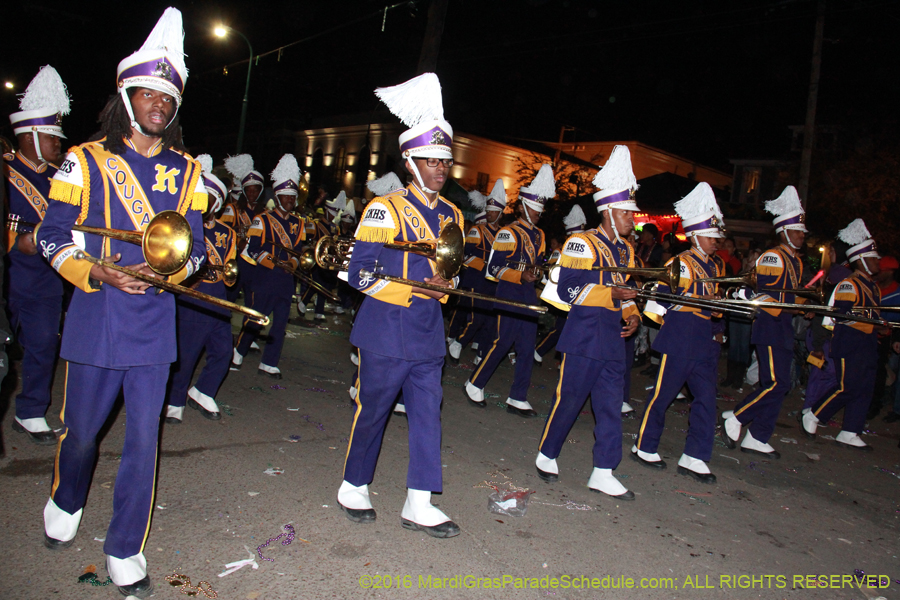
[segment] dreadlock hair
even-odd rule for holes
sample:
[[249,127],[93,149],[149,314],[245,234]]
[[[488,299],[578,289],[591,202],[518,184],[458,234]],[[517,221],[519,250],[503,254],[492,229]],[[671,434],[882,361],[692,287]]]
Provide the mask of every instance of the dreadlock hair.
[[[104,138],[103,146],[105,150],[117,155],[122,155],[128,147],[124,140],[132,138],[131,120],[128,115],[125,105],[120,94],[114,94],[109,100],[99,115],[100,131],[90,139],[94,141]],[[180,123],[180,115],[178,113],[162,134],[162,146],[166,149],[171,149],[182,152],[186,151],[182,141]],[[133,96],[140,88],[134,87],[128,89],[129,97]]]

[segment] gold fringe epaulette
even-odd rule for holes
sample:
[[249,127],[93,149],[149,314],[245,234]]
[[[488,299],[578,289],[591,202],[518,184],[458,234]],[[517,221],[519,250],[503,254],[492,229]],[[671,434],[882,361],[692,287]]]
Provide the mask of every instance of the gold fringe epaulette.
[[81,206],[83,194],[83,188],[70,183],[57,180],[52,180],[49,195],[51,199],[75,206]]
[[208,207],[208,194],[204,193],[194,193],[191,200],[191,209],[199,211],[205,213]]
[[593,258],[578,258],[569,256],[563,253],[560,257],[558,264],[562,267],[583,270],[590,270],[593,266],[595,262]]
[[355,238],[360,241],[378,243],[384,244],[393,242],[395,237],[394,229],[390,228],[382,227],[360,226],[355,233]]

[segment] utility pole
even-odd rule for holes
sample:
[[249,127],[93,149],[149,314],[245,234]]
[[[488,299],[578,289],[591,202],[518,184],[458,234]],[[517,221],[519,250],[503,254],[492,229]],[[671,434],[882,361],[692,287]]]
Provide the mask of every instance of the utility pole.
[[561,147],[564,139],[564,135],[566,131],[575,131],[576,128],[574,127],[561,126],[558,144],[554,157],[553,163],[552,165],[555,170],[557,168],[560,160],[561,151]]
[[442,35],[448,4],[448,0],[431,0],[428,12],[428,19],[417,70],[417,75],[428,72],[434,72],[436,67],[439,54]]
[[800,168],[799,195],[802,205],[806,208],[808,197],[812,152],[814,147],[817,100],[821,68],[822,48],[824,27],[826,0],[819,0],[817,6],[817,16],[813,48],[812,63],[806,117],[804,129]]

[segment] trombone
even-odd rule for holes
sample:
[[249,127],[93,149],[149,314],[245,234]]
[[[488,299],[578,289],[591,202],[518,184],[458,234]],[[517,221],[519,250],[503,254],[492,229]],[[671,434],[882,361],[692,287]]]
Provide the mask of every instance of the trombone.
[[206,262],[203,266],[209,271],[221,272],[225,284],[230,287],[236,283],[239,273],[239,269],[237,261],[234,259],[230,259],[222,265],[217,265]]
[[[102,228],[80,225],[73,225],[71,230],[94,234],[141,246],[146,261],[152,270],[161,275],[168,276],[180,271],[188,261],[193,243],[193,237],[190,226],[184,216],[175,211],[168,210],[160,212],[150,220],[143,232]],[[20,232],[36,232],[41,225],[22,221],[18,215],[10,215],[8,225],[9,230]]]
[[[464,241],[462,230],[454,223],[450,223],[445,226],[437,240],[410,242],[394,242],[382,245],[386,248],[390,248],[425,256],[436,263],[436,272],[445,280],[452,280],[460,270],[464,256]],[[528,309],[540,313],[546,313],[547,307],[537,305],[532,305],[460,289],[450,288],[364,270],[359,271],[360,278],[374,278],[429,290]],[[317,265],[326,269],[347,271],[355,240],[336,236],[328,236],[320,239],[315,248],[315,257]]]
[[303,281],[333,302],[341,302],[340,298],[333,293],[314,281],[310,275],[304,271],[302,261],[299,267],[295,269],[287,262],[272,256],[272,260],[274,265]]
[[[766,287],[760,290],[758,284],[756,268],[754,267],[743,275],[739,276],[725,277],[705,278],[697,279],[696,282],[701,283],[716,283],[720,284],[731,283],[735,283],[749,288],[758,293],[789,293],[801,296],[809,297],[822,304],[824,303],[824,296],[823,287],[824,277],[820,277],[818,282],[814,287],[794,288],[772,288]],[[728,288],[729,291],[734,288]]]
[[730,305],[725,303],[735,301],[719,300],[710,300],[660,292],[652,289],[656,282],[648,282],[640,288],[614,283],[608,286],[623,289],[636,290],[638,298],[681,305],[699,309],[750,317],[756,313],[756,305]]
[[853,309],[848,313],[838,312],[833,306],[823,305],[809,305],[792,303],[772,302],[767,302],[760,300],[744,300],[730,299],[721,301],[732,306],[740,306],[762,308],[776,308],[786,310],[796,310],[800,312],[817,314],[837,319],[841,319],[895,328],[900,328],[900,323],[894,323],[883,319],[873,318],[871,314],[873,310],[884,310],[880,307],[861,308]]

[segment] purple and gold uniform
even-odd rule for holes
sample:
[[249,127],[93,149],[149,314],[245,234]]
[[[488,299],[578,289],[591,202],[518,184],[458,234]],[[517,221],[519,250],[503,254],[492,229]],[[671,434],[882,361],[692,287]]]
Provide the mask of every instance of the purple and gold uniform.
[[[756,441],[767,443],[772,434],[783,401],[790,388],[790,367],[793,360],[794,333],[791,322],[793,315],[780,309],[768,309],[763,307],[752,326],[751,343],[756,346],[759,366],[759,387],[734,408],[734,416],[743,425],[750,423],[749,432]],[[803,299],[793,294],[768,290],[800,288],[803,268],[802,261],[786,243],[765,252],[757,259],[756,266],[758,291],[765,295],[763,300],[791,303],[802,303]]]
[[[865,427],[866,414],[874,391],[877,365],[877,334],[873,324],[838,319],[833,326],[834,335],[831,344],[831,358],[834,362],[837,385],[824,394],[812,407],[812,412],[819,422],[827,423],[841,408],[845,409],[841,430],[859,435]],[[853,309],[875,309],[881,305],[881,292],[876,282],[865,272],[855,271],[835,288],[829,303],[839,311],[845,313]]]
[[[465,270],[461,279],[461,287],[482,294],[493,296],[496,292],[497,283],[485,277],[485,269],[492,245],[499,230],[499,223],[485,223],[475,224],[467,233],[465,240]],[[491,341],[490,336],[492,332],[493,302],[461,297],[454,316],[463,323],[456,335],[454,335],[452,320],[451,325],[450,337],[456,338],[460,345],[464,347],[471,342],[478,342],[480,352]],[[469,316],[463,321],[465,314]]]
[[622,320],[639,313],[634,301],[613,300],[611,284],[624,284],[626,276],[621,274],[592,270],[593,267],[635,267],[635,252],[630,243],[609,237],[601,228],[572,235],[566,242],[559,263],[558,294],[561,300],[571,303],[571,309],[557,346],[563,357],[553,403],[540,444],[540,453],[551,459],[556,459],[586,399],[590,395],[595,419],[593,455],[594,468],[616,469],[622,457],[622,435],[621,412],[623,388],[628,366],[625,360],[625,341],[622,337]]
[[194,233],[190,259],[183,269],[168,279],[177,284],[196,271],[206,256],[202,233],[202,214],[208,202],[199,164],[188,156],[156,145],[146,157],[135,151],[130,141],[121,156],[105,151],[100,141],[73,147],[52,181],[49,204],[37,241],[44,256],[57,271],[76,286],[67,314],[60,355],[67,363],[64,403],[61,418],[64,424],[57,455],[50,500],[45,510],[45,528],[51,539],[73,539],[82,515],[97,454],[96,438],[122,390],[128,419],[113,501],[113,513],[103,550],[111,557],[143,562],[142,551],[149,529],[157,460],[159,418],[165,397],[170,364],[177,359],[175,297],[167,293],[130,294],[90,279],[91,263],[73,258],[80,246],[89,256],[108,257],[121,252],[121,266],[145,262],[139,246],[95,235],[71,231],[76,222],[95,227],[142,231],[157,212],[174,209],[186,217]]
[[[539,357],[543,357],[551,351],[557,344],[565,325],[568,315],[567,311],[560,310],[557,314],[555,322],[553,327],[536,346],[535,351],[535,361]],[[553,265],[558,262],[560,255],[560,251],[554,251],[546,264]]]
[[[240,202],[236,200],[225,205],[221,216],[219,220],[234,231],[237,236],[239,254],[247,244],[247,235],[255,215],[253,210],[241,207]],[[234,286],[226,289],[227,300],[234,302],[242,288],[245,293],[244,301],[246,306],[250,307],[250,285],[255,266],[249,263],[241,261],[238,279]]]
[[[686,382],[695,398],[690,410],[689,428],[683,454],[706,462],[710,461],[715,437],[717,368],[719,355],[719,345],[715,340],[714,323],[710,310],[658,301],[666,311],[659,333],[651,347],[662,355],[655,388],[649,395],[639,430],[636,446],[643,453],[656,454],[665,424],[665,412]],[[677,289],[671,290],[668,283],[660,282],[657,292],[697,298],[715,293],[716,283],[696,283],[698,279],[724,276],[724,270],[713,256],[706,256],[695,246],[679,255],[681,270]],[[648,316],[658,321],[658,314],[647,312]]]
[[442,491],[440,407],[442,398],[441,373],[445,352],[441,303],[446,302],[447,296],[438,301],[425,295],[413,292],[411,286],[360,276],[361,269],[421,281],[436,276],[435,263],[422,256],[386,248],[382,244],[398,241],[435,240],[448,223],[463,224],[462,213],[441,196],[431,201],[413,184],[372,201],[367,206],[359,225],[348,271],[349,284],[366,295],[355,321],[349,342],[359,348],[358,395],[344,470],[344,480],[355,486],[364,486],[372,482],[387,417],[401,390],[409,421],[409,461],[407,488],[437,492]]
[[[241,257],[241,265],[248,264],[257,266],[251,282],[251,295],[248,306],[265,315],[274,315],[260,364],[276,369],[280,359],[295,286],[294,276],[274,264],[273,259],[278,259],[296,269],[299,263],[297,258],[278,248],[275,244],[299,251],[302,242],[306,240],[306,219],[290,213],[283,217],[276,209],[269,209],[255,217],[248,232],[249,241]],[[236,352],[245,357],[251,344],[260,331],[261,325],[245,317],[242,331],[236,345]]]
[[[63,280],[39,253],[30,256],[19,251],[16,242],[18,233],[10,231],[7,243],[8,265],[6,288],[12,333],[16,335],[24,350],[22,362],[22,389],[15,401],[15,415],[18,420],[43,419],[51,401],[50,394],[59,343],[59,329],[63,297]],[[51,179],[58,170],[47,163],[35,163],[19,153],[3,155],[4,176],[6,181],[9,213],[17,216],[21,221],[37,223],[42,221],[46,213]]]
[[[177,300],[177,333],[179,356],[173,366],[168,403],[169,407],[184,407],[188,395],[205,408],[215,406],[215,396],[228,371],[232,356],[231,314],[229,310],[196,300],[188,296],[180,296]],[[235,231],[217,219],[204,224],[204,235],[208,265],[221,266],[236,256],[237,237]],[[202,269],[188,283],[194,282],[191,288],[219,299],[226,300],[226,287],[221,270]],[[206,360],[204,368],[193,387],[189,389],[195,367],[204,349],[206,350]]]
[[[315,220],[307,222],[307,241],[310,246],[314,246],[316,242],[324,237],[339,235],[340,231],[338,226],[331,221],[328,217],[323,215]],[[316,264],[311,271],[312,279],[324,288],[330,290],[336,285],[337,277],[332,271],[323,269]],[[324,315],[326,298],[324,294],[318,293],[314,286],[308,286],[301,298],[301,303],[305,306],[311,299],[316,294],[315,315]]]
[[[534,312],[527,309],[505,305],[497,305],[492,344],[469,381],[473,387],[483,389],[510,348],[515,348],[519,360],[516,364],[514,379],[509,395],[510,400],[527,404],[527,393],[530,386],[533,356],[536,342],[537,320]],[[538,264],[545,253],[545,233],[522,218],[499,230],[494,240],[484,277],[498,282],[497,297],[532,305],[539,304],[534,283],[522,280],[523,269],[517,269],[507,263]]]

